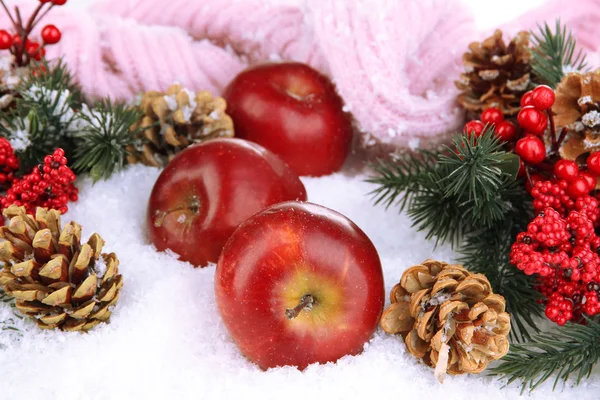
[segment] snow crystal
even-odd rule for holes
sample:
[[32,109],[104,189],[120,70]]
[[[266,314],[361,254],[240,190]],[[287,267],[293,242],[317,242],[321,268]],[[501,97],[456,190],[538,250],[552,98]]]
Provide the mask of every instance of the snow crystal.
[[523,91],[527,88],[529,84],[529,80],[523,79],[525,80],[510,80],[506,82],[507,88],[508,88],[513,91]]
[[183,107],[182,110],[184,121],[188,123],[191,121],[191,117],[197,106],[197,102],[195,100],[195,94],[189,90],[187,89],[183,89],[186,94],[187,94],[188,98],[189,104]]
[[566,64],[567,65],[563,65],[562,70],[563,74],[566,74],[574,72],[578,72],[578,69],[572,65]]
[[428,305],[435,306],[440,305],[446,301],[451,297],[449,293],[439,292],[438,292],[428,301]]
[[581,117],[581,122],[585,125],[589,127],[592,127],[597,125],[600,124],[600,114],[597,110],[592,110],[585,114]]
[[478,73],[480,77],[484,80],[489,81],[496,79],[499,75],[499,71],[497,70],[483,70]]
[[408,142],[408,146],[411,150],[415,150],[420,147],[420,139],[418,138],[411,138]]
[[106,272],[107,266],[105,261],[103,257],[101,255],[95,262],[94,267],[98,278],[102,278]]
[[582,106],[586,104],[593,103],[593,101],[592,96],[588,95],[586,96],[580,97],[577,101],[578,105]]
[[176,96],[174,95],[164,95],[163,97],[166,102],[169,109],[169,110],[173,111],[177,110],[177,103]]
[[53,116],[59,116],[61,123],[66,124],[67,128],[71,128],[69,125],[73,122],[75,113],[70,107],[69,102],[71,94],[69,90],[57,91],[59,90],[53,90],[37,85],[31,85],[23,94],[23,96],[37,102],[43,101],[53,105]]
[[29,137],[28,127],[30,122],[27,120],[23,120],[26,126],[22,129],[17,129],[12,132],[12,136],[10,137],[9,141],[12,147],[16,151],[21,151],[27,149],[31,145],[31,141]]

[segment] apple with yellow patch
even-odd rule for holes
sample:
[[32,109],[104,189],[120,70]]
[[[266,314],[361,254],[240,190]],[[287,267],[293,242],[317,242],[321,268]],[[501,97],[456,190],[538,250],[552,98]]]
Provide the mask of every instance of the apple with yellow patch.
[[376,249],[366,234],[345,216],[319,205],[301,202],[285,202],[270,207],[253,216],[240,225],[226,243],[217,265],[215,281],[215,291],[218,308],[227,329],[243,354],[264,369],[278,366],[291,365],[304,370],[309,364],[335,361],[344,356],[358,354],[374,333],[381,315],[385,299],[382,269]]

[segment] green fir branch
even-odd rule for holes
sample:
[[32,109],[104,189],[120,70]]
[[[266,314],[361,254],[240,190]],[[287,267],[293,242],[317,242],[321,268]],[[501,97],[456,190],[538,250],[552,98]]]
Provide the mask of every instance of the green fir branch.
[[595,364],[600,360],[600,326],[596,321],[588,320],[586,325],[568,323],[564,326],[555,328],[552,332],[538,334],[532,337],[530,342],[511,345],[510,351],[501,361],[500,365],[491,370],[492,374],[507,380],[508,384],[519,381],[523,392],[528,389],[533,390],[552,377],[554,377],[554,390],[560,382],[566,383],[570,378],[574,378],[576,384],[589,377]]
[[387,207],[397,203],[401,211],[406,208],[408,214],[417,230],[426,232],[427,239],[435,238],[436,243],[450,242],[454,247],[467,235],[483,227],[493,226],[495,222],[502,220],[514,201],[524,200],[519,191],[515,192],[514,175],[513,171],[515,162],[518,168],[518,158],[512,154],[502,150],[500,142],[491,129],[487,129],[482,136],[477,138],[461,135],[454,139],[454,148],[446,148],[443,153],[418,152],[414,155],[406,152],[393,161],[379,162],[372,165],[376,174],[367,181],[378,186],[372,193],[376,203],[384,203]]
[[532,37],[531,66],[536,82],[546,84],[555,89],[566,73],[585,70],[587,66],[584,54],[581,49],[577,50],[576,40],[563,24],[562,26],[558,19],[553,30],[547,23],[543,27],[538,25],[538,33],[532,32]]
[[84,108],[80,114],[83,124],[80,132],[76,135],[77,149],[75,153],[75,162],[72,168],[77,172],[89,172],[94,182],[102,178],[107,179],[116,171],[121,170],[125,164],[128,153],[127,146],[135,145],[137,140],[135,136],[140,130],[130,131],[131,126],[141,118],[141,111],[137,108],[131,108],[121,104],[113,104],[109,99],[97,104],[95,108],[91,110]]
[[420,184],[431,180],[428,175],[435,172],[435,166],[439,153],[422,149],[418,149],[413,153],[408,151],[397,154],[390,160],[379,159],[370,165],[371,169],[375,170],[377,174],[369,178],[365,181],[378,186],[370,193],[374,198],[376,205],[383,204],[388,208],[396,203],[399,207],[399,211],[403,211],[406,207],[412,195],[419,191]]
[[75,109],[79,109],[84,102],[85,104],[85,98],[79,85],[62,59],[60,59],[56,62],[50,63],[45,60],[35,64],[31,69],[32,73],[28,74],[15,90],[19,93],[27,92],[31,87],[43,87],[50,91],[54,90],[60,92],[68,90],[70,94],[70,106]]
[[32,67],[32,73],[24,79],[16,89],[18,94],[15,99],[15,107],[0,113],[0,135],[10,140],[20,160],[20,174],[30,172],[33,167],[42,162],[44,156],[50,154],[57,148],[63,148],[68,159],[72,158],[74,145],[72,137],[74,133],[78,129],[76,109],[80,109],[82,96],[80,91],[66,67],[61,61],[54,65],[44,63]]

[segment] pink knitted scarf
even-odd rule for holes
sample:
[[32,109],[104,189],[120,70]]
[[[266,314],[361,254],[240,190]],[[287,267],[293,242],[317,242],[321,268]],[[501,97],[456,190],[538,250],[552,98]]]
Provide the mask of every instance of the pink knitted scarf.
[[[456,130],[462,123],[463,115],[455,103],[456,92],[453,82],[461,71],[461,56],[470,41],[481,40],[488,32],[478,32],[468,11],[456,0],[298,0],[290,5],[262,0],[100,0],[92,10],[55,9],[48,18],[64,32],[60,45],[49,48],[49,57],[63,56],[87,94],[93,97],[108,96],[117,99],[129,99],[146,90],[163,90],[176,80],[193,90],[207,89],[218,95],[235,74],[250,64],[272,60],[295,60],[308,63],[331,77],[365,135],[365,143],[388,143],[395,146],[413,145],[420,139],[438,141],[441,133]],[[503,27],[509,34],[534,27],[536,23],[553,22],[558,17],[573,30],[582,46],[592,53],[600,50],[600,0],[555,0]],[[597,52],[591,58],[600,59]]]

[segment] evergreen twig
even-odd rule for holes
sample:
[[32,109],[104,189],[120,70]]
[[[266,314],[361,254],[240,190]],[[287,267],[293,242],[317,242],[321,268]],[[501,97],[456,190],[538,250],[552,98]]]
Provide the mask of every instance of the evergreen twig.
[[574,377],[576,385],[589,376],[594,366],[600,359],[600,324],[588,319],[587,325],[583,325],[570,323],[551,332],[538,334],[532,337],[530,342],[511,345],[510,351],[502,360],[500,365],[492,369],[492,374],[507,379],[509,385],[516,381],[521,381],[522,391],[535,389],[554,375],[554,390],[560,381],[566,382],[570,377]]
[[586,64],[585,55],[580,48],[578,51],[576,41],[569,30],[557,20],[553,31],[547,23],[543,27],[538,25],[538,33],[532,32],[532,54],[531,66],[537,82],[545,83],[554,89],[566,73],[585,70],[587,65]]
[[402,154],[394,161],[380,161],[372,165],[376,174],[367,181],[378,186],[372,193],[376,203],[383,203],[388,207],[393,204],[399,204],[401,210],[407,208],[407,214],[412,218],[414,227],[421,231],[425,231],[428,239],[435,238],[437,243],[449,242],[455,247],[465,235],[479,229],[483,226],[491,227],[496,221],[502,220],[507,211],[512,207],[513,198],[502,198],[514,190],[512,168],[516,160],[518,169],[518,158],[512,154],[502,150],[499,140],[490,128],[477,138],[460,135],[454,140],[454,147],[436,153],[421,151],[414,155],[407,153]]
[[139,131],[130,131],[130,127],[141,117],[141,111],[136,108],[131,108],[121,104],[113,104],[109,99],[97,104],[93,110],[84,109],[81,114],[81,118],[84,122],[84,126],[76,137],[77,147],[73,169],[78,172],[89,172],[94,182],[102,178],[107,179],[114,172],[123,168],[128,153],[126,147],[130,145],[135,145],[136,141],[135,136]]

